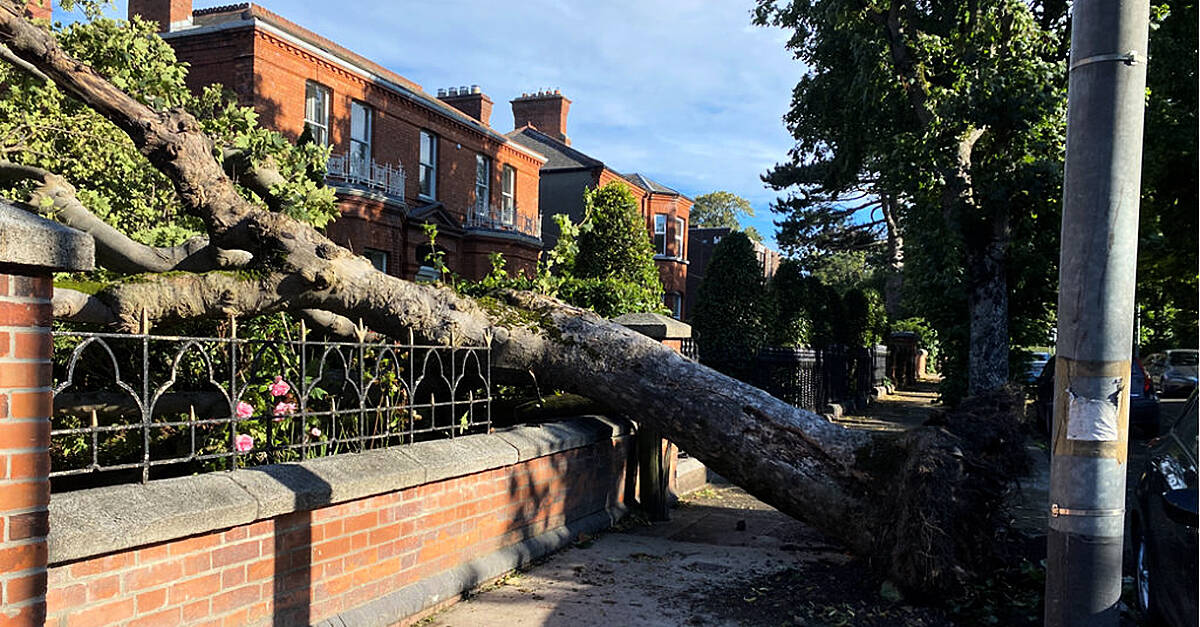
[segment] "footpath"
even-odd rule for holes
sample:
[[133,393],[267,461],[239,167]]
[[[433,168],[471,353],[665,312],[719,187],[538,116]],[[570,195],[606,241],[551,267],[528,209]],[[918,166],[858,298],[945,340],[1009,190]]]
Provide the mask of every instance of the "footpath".
[[[619,527],[595,537],[582,537],[571,547],[522,572],[515,573],[442,612],[424,619],[420,625],[452,627],[606,625],[623,624],[657,626],[694,625],[953,625],[937,611],[905,605],[894,591],[871,582],[863,566],[818,532],[711,475],[712,483],[682,497],[670,521],[650,524],[631,516]],[[847,427],[878,430],[902,430],[922,424],[932,410],[936,395],[933,383],[923,382],[914,389],[882,397],[866,411],[839,419]]]

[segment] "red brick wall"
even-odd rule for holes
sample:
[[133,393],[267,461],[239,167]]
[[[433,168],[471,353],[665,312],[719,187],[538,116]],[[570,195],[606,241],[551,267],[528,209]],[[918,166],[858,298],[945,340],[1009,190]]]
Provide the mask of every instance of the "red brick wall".
[[309,624],[340,614],[405,586],[604,509],[624,499],[628,438],[557,453],[501,468],[182,539],[55,566],[49,572],[48,625],[210,625]]
[[50,331],[52,282],[49,276],[34,277],[14,276],[0,272],[0,599],[0,625],[40,625],[45,611],[47,507],[49,500],[49,442],[51,398],[50,383]]

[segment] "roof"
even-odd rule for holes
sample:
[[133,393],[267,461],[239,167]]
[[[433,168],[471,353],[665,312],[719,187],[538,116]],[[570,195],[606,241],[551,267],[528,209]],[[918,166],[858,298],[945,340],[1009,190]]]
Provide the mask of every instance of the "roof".
[[652,180],[638,173],[621,174],[621,176],[637,185],[654,193],[679,196],[683,197],[683,194],[673,189]]
[[509,132],[506,136],[518,144],[530,150],[545,156],[548,161],[541,167],[542,171],[602,168],[606,167],[604,163],[577,150],[556,139],[545,134],[529,126]]
[[[193,26],[160,34],[163,38],[170,39],[229,29],[260,26],[295,40],[320,56],[353,70],[369,79],[375,84],[468,127],[492,139],[526,153],[530,152],[490,127],[423,91],[420,85],[364,57],[254,3],[240,3],[193,11]],[[535,150],[533,157],[543,158]]]

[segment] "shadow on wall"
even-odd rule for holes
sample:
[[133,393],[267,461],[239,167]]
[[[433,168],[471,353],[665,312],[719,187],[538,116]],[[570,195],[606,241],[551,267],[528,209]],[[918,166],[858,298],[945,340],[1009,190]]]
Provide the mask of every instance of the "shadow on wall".
[[273,519],[273,551],[272,555],[273,573],[272,624],[278,627],[312,624],[313,560],[313,509],[329,505],[332,499],[332,491],[328,483],[310,471],[298,465],[250,468],[250,472],[262,472],[289,489],[294,495],[293,506],[297,511]]

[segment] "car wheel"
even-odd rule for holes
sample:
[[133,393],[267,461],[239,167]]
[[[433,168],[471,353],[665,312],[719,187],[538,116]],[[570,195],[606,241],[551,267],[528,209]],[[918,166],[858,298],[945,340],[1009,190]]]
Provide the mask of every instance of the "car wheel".
[[1137,532],[1135,551],[1135,571],[1136,599],[1139,608],[1149,625],[1161,625],[1162,621],[1157,612],[1152,589],[1152,580],[1149,548],[1143,534]]

